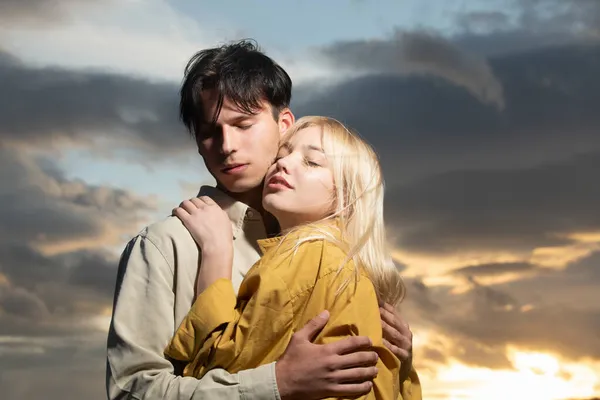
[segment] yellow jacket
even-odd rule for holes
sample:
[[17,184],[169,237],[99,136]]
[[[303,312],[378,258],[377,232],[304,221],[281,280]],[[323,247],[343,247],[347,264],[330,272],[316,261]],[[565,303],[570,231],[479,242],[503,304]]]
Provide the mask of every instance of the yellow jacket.
[[[230,280],[224,279],[218,280],[201,293],[165,350],[166,356],[188,363],[184,370],[184,375],[200,378],[210,369],[223,368],[232,373],[275,361],[282,355],[295,331],[301,328],[312,318],[324,309],[330,311],[330,320],[314,343],[329,343],[348,336],[361,335],[370,337],[379,356],[377,364],[379,372],[374,381],[374,389],[363,399],[402,399],[400,392],[408,394],[407,399],[420,400],[421,396],[418,379],[413,371],[401,390],[399,383],[400,362],[383,344],[378,302],[373,285],[364,272],[356,274],[353,261],[341,266],[347,254],[330,241],[323,239],[312,240],[296,246],[300,235],[307,234],[306,228],[286,237],[260,240],[259,246],[264,255],[249,271],[242,283],[237,298]],[[344,282],[349,282],[342,291],[338,290]]]

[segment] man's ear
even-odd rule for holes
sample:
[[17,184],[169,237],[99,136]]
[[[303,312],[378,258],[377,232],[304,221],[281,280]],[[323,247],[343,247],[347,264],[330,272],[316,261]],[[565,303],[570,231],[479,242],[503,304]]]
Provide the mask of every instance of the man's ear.
[[295,121],[295,117],[292,112],[289,108],[285,108],[280,112],[279,117],[278,123],[280,134],[281,135],[282,135],[292,126]]

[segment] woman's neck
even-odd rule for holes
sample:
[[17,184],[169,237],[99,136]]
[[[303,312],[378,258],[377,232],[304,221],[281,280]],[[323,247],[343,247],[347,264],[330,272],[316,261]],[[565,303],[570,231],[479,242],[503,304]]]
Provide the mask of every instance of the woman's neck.
[[313,224],[317,224],[320,226],[327,226],[332,225],[332,226],[336,224],[336,219],[327,217],[316,221],[307,221],[305,220],[301,221],[297,219],[295,220],[287,218],[282,217],[278,220],[280,228],[280,233],[283,235],[287,233],[296,228],[307,225]]

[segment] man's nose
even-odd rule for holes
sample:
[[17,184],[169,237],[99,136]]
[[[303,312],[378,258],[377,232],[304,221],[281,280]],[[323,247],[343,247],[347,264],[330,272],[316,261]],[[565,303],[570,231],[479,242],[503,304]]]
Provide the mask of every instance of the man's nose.
[[238,150],[239,142],[238,134],[233,127],[224,126],[222,127],[221,150],[222,154],[228,155]]

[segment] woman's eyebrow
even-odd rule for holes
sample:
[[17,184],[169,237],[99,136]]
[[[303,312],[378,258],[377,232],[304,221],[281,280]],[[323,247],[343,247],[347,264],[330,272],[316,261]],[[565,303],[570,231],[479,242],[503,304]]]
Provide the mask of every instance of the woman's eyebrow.
[[312,150],[317,151],[323,153],[324,153],[324,150],[321,148],[317,146],[311,145],[306,145],[305,148],[309,150]]

